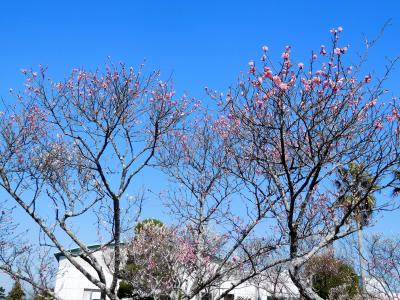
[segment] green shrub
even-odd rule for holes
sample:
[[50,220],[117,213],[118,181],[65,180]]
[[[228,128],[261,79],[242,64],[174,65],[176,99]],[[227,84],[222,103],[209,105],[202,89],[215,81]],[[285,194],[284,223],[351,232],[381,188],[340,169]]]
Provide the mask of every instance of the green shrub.
[[319,296],[327,300],[334,289],[342,288],[343,290],[350,299],[354,298],[359,292],[359,279],[353,268],[344,262],[329,255],[322,255],[312,258],[308,264],[308,271],[312,278],[312,286]]
[[131,298],[135,295],[134,294],[133,286],[129,283],[125,281],[121,281],[119,284],[119,288],[117,294],[118,297],[121,298]]

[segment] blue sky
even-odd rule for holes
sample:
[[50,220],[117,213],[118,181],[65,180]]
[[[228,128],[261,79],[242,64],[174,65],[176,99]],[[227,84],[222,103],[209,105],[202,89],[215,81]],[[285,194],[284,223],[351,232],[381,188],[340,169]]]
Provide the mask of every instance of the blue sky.
[[[204,93],[204,86],[223,91],[229,84],[234,83],[241,71],[245,70],[250,59],[259,59],[262,45],[268,45],[272,56],[278,57],[286,45],[292,45],[294,59],[305,60],[312,49],[318,49],[320,44],[329,44],[329,29],[340,25],[344,27],[343,41],[350,44],[351,55],[362,51],[364,37],[374,37],[389,18],[392,23],[371,53],[367,67],[374,72],[382,71],[385,63],[385,56],[392,57],[400,54],[400,1],[211,1],[161,1],[2,1],[0,5],[0,96],[7,101],[11,99],[8,95],[8,89],[22,89],[23,79],[19,69],[30,67],[37,68],[40,63],[49,67],[49,76],[59,79],[67,76],[70,70],[75,67],[93,68],[104,63],[109,55],[113,61],[123,61],[130,65],[139,65],[146,58],[148,71],[160,68],[165,77],[173,76],[176,88],[179,93],[186,91],[189,95],[206,100]],[[377,230],[399,233],[400,223],[397,212],[377,218]],[[394,95],[400,95],[400,89],[397,83],[400,72],[395,70],[388,84]],[[139,184],[148,183],[158,177],[143,176]],[[4,284],[0,276],[0,285]]]

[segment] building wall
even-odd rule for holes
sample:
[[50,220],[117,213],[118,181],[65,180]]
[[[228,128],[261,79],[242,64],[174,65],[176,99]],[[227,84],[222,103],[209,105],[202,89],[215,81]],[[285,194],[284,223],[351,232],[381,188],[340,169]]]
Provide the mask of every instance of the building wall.
[[[88,280],[85,276],[68,261],[69,260],[62,256],[59,259],[59,268],[56,277],[55,292],[61,299],[66,300],[91,300],[91,298],[87,299],[88,293],[85,294],[85,289],[94,291],[98,289],[95,285]],[[89,264],[80,258],[77,258],[77,261],[88,271],[94,276],[97,276],[95,271],[89,265]],[[96,252],[94,255],[99,261],[103,268],[107,269],[106,263],[104,258],[101,252]],[[112,279],[110,272],[105,272],[106,274],[106,282],[110,283]]]
[[[99,293],[95,292],[99,289],[92,283],[64,257],[60,255],[59,260],[59,269],[56,276],[55,291],[57,296],[64,300],[94,300],[99,299]],[[236,300],[240,297],[244,300],[250,299],[253,300],[268,300],[268,296],[270,296],[269,287],[259,288],[256,285],[244,283],[237,287],[228,294],[234,294],[234,300]],[[297,290],[289,278],[286,279],[284,287],[281,287],[281,292],[279,296],[292,296],[297,294]],[[106,262],[111,260],[102,252],[98,251],[94,254],[105,270],[108,269]],[[231,281],[227,280],[221,284],[220,288],[213,292],[214,297],[220,295],[231,286]],[[97,276],[95,271],[90,267],[88,263],[77,257],[77,261],[94,276]],[[113,280],[110,272],[106,272],[106,282],[109,284]]]

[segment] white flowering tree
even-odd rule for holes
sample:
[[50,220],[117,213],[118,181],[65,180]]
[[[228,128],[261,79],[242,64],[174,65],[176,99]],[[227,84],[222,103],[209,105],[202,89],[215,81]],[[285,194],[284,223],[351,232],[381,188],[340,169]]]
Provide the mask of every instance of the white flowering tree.
[[[20,207],[41,232],[41,243],[58,251],[91,282],[101,290],[102,298],[117,299],[117,289],[121,266],[121,244],[125,232],[129,231],[135,222],[136,212],[140,212],[142,197],[132,199],[126,195],[137,175],[151,162],[161,137],[173,128],[191,109],[186,99],[177,99],[169,82],[161,82],[158,71],[145,76],[141,67],[136,69],[111,64],[106,66],[104,71],[91,71],[76,68],[65,81],[55,82],[47,78],[45,67],[38,71],[26,70],[21,71],[27,76],[25,91],[13,95],[17,98],[13,105],[3,107],[0,118],[0,187],[16,205]],[[105,270],[78,232],[78,226],[87,215],[96,216],[97,224],[91,231],[97,234],[100,249],[112,244],[113,252],[112,270]],[[28,279],[11,265],[10,261],[3,261],[2,270],[23,280]],[[84,259],[95,272],[96,276],[79,263],[79,259]],[[74,254],[67,250],[72,244],[81,250]],[[130,223],[124,223],[124,211],[129,213]],[[105,273],[111,271],[112,281],[107,283]],[[56,296],[50,289],[47,295]],[[35,282],[28,282],[36,286]]]
[[[193,287],[195,276],[201,271],[206,277],[216,266],[215,258],[218,254],[221,246],[221,240],[208,234],[208,240],[207,245],[200,254],[196,253],[198,241],[194,239],[190,229],[186,228],[176,228],[146,220],[141,223],[140,229],[136,229],[135,235],[127,245],[127,259],[122,274],[123,282],[119,285],[125,288],[121,296],[132,297],[140,299],[147,298],[158,299],[162,298],[179,299],[188,298]],[[197,266],[201,264],[201,270]],[[197,261],[200,256],[201,262]]]

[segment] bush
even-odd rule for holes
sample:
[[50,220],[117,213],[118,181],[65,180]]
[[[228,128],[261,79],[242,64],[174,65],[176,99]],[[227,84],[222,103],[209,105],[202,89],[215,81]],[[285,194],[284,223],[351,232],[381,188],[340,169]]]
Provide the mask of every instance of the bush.
[[321,298],[327,299],[334,294],[336,298],[339,296],[335,294],[340,290],[342,294],[345,293],[349,299],[352,299],[359,294],[359,279],[353,268],[344,262],[329,255],[320,255],[310,260],[307,266],[307,271],[312,281],[312,286]]
[[133,298],[134,294],[133,296],[134,291],[133,290],[133,286],[125,281],[121,281],[119,285],[119,290],[118,288],[117,296],[120,298]]

